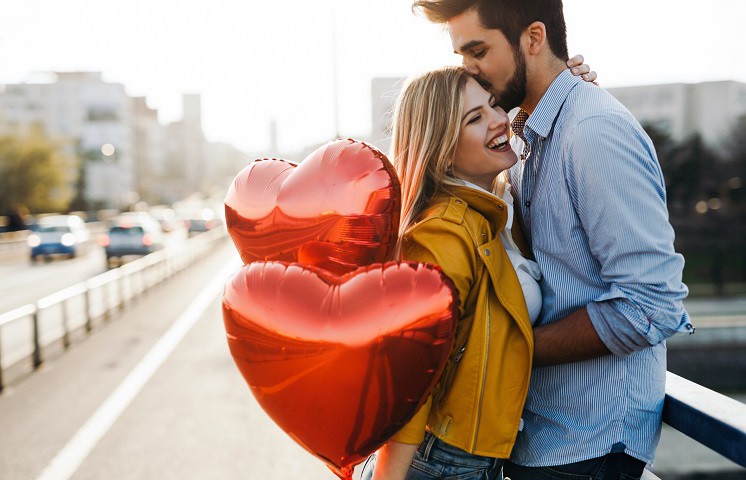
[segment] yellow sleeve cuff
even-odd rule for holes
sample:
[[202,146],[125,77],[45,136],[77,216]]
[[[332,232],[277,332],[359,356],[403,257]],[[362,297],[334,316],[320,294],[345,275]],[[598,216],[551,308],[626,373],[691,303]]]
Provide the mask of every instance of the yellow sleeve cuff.
[[396,434],[390,439],[402,443],[419,445],[424,439],[428,419],[432,404],[432,396],[429,396],[426,402],[409,422]]

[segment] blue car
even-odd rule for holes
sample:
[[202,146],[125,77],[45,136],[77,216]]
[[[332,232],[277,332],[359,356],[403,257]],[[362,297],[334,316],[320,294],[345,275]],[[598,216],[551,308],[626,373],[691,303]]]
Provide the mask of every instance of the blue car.
[[74,258],[88,248],[90,240],[90,233],[81,218],[73,215],[52,215],[40,218],[36,225],[32,228],[33,232],[27,237],[27,243],[30,248],[30,258],[33,263],[39,257],[49,260],[54,255],[61,255]]

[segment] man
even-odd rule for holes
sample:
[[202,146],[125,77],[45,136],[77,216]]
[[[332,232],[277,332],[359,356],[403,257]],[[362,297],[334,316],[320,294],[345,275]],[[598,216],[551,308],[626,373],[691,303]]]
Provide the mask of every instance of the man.
[[561,0],[417,0],[412,6],[432,21],[447,25],[455,52],[462,55],[465,68],[495,95],[504,110],[521,107],[513,121],[514,147],[522,160],[510,171],[527,240],[543,274],[542,289],[544,304],[535,334],[534,368],[524,414],[524,424],[504,473],[513,480],[566,479],[638,479],[653,456],[659,437],[666,375],[666,338],[676,333],[694,331],[681,303],[688,291],[681,281],[684,259],[673,250],[674,233],[668,221],[664,183],[652,142],[629,112],[604,90],[585,83],[566,70],[567,51],[566,32]]

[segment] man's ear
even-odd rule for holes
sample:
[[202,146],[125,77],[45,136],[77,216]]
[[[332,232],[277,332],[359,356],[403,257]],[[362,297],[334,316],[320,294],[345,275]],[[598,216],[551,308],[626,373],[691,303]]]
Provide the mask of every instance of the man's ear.
[[544,23],[537,21],[532,23],[524,30],[523,34],[527,53],[530,55],[537,55],[543,51],[547,45],[546,30]]

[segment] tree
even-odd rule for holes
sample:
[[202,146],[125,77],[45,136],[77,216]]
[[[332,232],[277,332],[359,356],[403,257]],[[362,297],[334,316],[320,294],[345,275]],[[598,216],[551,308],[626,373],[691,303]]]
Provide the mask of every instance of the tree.
[[9,135],[0,136],[0,212],[10,212],[23,204],[31,213],[54,212],[66,210],[73,195],[73,182],[75,174],[75,160],[69,156],[62,153],[60,148],[42,135],[39,130],[21,136]]
[[727,186],[732,208],[743,216],[746,215],[746,114],[736,122],[726,140],[726,148]]

